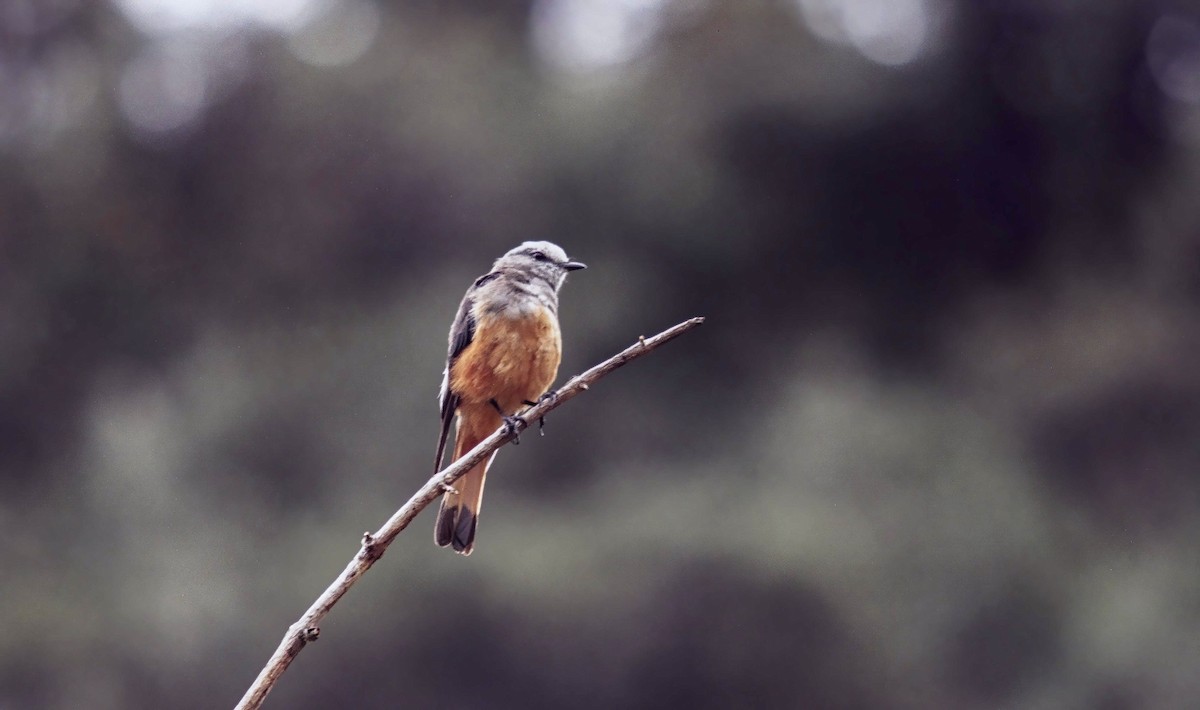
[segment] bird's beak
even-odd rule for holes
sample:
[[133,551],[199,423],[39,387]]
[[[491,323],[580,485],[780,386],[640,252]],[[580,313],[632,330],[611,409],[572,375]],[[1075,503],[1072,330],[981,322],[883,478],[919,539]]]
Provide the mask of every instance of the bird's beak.
[[569,261],[562,265],[564,269],[568,271],[572,271],[586,269],[587,267],[584,263],[573,261]]

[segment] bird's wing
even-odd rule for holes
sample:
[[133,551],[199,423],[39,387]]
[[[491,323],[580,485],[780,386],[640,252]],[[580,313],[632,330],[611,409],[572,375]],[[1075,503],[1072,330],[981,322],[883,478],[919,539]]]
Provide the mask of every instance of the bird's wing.
[[481,286],[499,275],[493,272],[478,278],[464,296],[450,331],[447,360],[439,396],[441,415],[441,429],[438,442],[434,469],[435,473],[440,470],[450,427],[461,398],[450,388],[450,372],[457,358],[469,345],[473,340],[476,324],[473,314],[474,298],[475,291]]

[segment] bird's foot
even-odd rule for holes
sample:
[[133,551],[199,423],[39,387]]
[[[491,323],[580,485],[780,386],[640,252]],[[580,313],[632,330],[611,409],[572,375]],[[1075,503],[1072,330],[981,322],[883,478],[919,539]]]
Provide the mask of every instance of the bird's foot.
[[[538,402],[539,404],[547,401],[552,401],[558,397],[558,391],[552,389],[544,393],[539,397]],[[540,436],[544,436],[544,417],[539,417],[539,432]]]
[[[528,400],[524,400],[524,404],[531,407],[535,406],[546,401],[555,399],[558,395],[557,390],[550,390],[540,396],[536,403]],[[538,417],[539,431],[539,435],[544,437],[544,417]]]
[[512,435],[514,445],[519,445],[520,441],[519,436],[519,428],[528,424],[518,415],[502,416],[506,433]]

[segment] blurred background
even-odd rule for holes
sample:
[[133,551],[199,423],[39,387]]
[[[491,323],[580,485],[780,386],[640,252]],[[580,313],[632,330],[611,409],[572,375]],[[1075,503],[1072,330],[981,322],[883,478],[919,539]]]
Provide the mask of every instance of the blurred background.
[[290,625],[356,553],[362,531],[376,528],[430,476],[447,331],[463,291],[498,255],[526,239],[553,239],[590,266],[564,287],[564,380],[634,341],[697,314],[707,325],[609,377],[496,459],[475,555],[464,559],[434,547],[427,511],[334,611],[267,701],[269,708],[422,707],[1193,708],[1200,691],[1200,7],[1166,0],[499,0],[260,0],[7,0],[0,5],[0,662],[0,708],[206,708],[234,706]]

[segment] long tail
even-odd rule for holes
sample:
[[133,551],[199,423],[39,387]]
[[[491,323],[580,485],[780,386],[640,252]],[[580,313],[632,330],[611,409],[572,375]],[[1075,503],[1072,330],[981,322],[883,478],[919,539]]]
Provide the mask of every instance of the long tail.
[[[495,457],[495,453],[455,481],[454,486],[457,492],[448,492],[443,496],[435,527],[435,543],[440,546],[452,546],[455,551],[463,555],[469,555],[473,548],[487,471]],[[476,435],[460,426],[456,435],[453,460],[458,460],[488,435]]]

